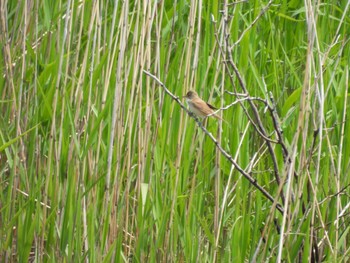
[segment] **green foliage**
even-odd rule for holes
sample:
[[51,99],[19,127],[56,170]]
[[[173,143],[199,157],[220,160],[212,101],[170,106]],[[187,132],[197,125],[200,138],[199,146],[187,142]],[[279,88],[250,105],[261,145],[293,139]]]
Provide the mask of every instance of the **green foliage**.
[[[293,0],[268,1],[230,2],[228,6],[216,1],[86,1],[35,1],[9,1],[0,12],[1,37],[0,120],[0,258],[5,262],[109,262],[113,261],[154,262],[238,262],[259,261],[308,262],[312,260],[337,262],[349,260],[348,196],[350,155],[349,128],[349,1],[318,2]],[[224,91],[243,93],[238,77],[228,65],[227,42],[231,47],[230,52],[250,96],[261,99],[253,101],[268,136],[274,141],[278,140],[273,120],[263,100],[275,110],[289,156],[283,156],[283,148],[275,143],[270,151],[266,141],[251,123],[258,123],[253,110],[246,98],[221,112],[227,124],[210,118],[204,125],[241,167],[246,171],[284,207],[286,215],[278,212],[271,202],[236,170],[197,125],[153,79],[143,74],[143,69],[157,76],[175,96],[180,98],[190,89],[197,90],[201,97],[218,107],[228,106],[239,98]],[[280,188],[275,177],[276,170],[282,183]],[[277,157],[274,165],[271,152]]]

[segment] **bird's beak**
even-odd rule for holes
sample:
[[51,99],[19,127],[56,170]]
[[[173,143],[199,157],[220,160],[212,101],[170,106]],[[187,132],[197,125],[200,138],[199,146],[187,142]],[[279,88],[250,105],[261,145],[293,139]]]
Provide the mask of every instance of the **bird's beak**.
[[185,96],[182,96],[182,98],[187,98],[186,94]]

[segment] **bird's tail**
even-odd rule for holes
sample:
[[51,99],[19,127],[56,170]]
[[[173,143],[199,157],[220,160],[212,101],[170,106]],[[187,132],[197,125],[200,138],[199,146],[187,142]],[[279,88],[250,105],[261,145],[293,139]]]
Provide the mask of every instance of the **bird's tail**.
[[223,121],[227,124],[229,123],[224,119],[223,118],[216,114],[212,115],[217,119],[219,119]]

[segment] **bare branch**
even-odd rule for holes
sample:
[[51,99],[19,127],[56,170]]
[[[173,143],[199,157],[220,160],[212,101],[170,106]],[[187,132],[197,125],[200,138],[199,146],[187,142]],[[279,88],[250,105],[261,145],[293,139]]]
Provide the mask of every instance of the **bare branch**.
[[[270,139],[267,134],[263,125],[258,111],[252,100],[248,100],[249,104],[251,107],[256,120],[255,122],[252,117],[249,115],[248,111],[244,105],[240,102],[242,108],[248,118],[252,123],[252,124],[261,137],[268,142],[269,153],[270,153],[274,166],[274,172],[277,183],[280,184],[280,177],[278,169],[277,161],[277,157],[276,157],[272,147],[271,143],[278,143],[278,142]],[[229,50],[229,60],[224,62],[228,70],[230,69],[229,65],[233,68],[236,75],[239,81],[240,85],[244,92],[245,96],[249,97],[249,93],[243,81],[243,79],[232,59],[232,55],[231,54]],[[234,81],[230,73],[230,79],[233,86]],[[281,197],[283,201],[283,192],[281,192]]]
[[263,187],[258,184],[256,179],[254,178],[249,174],[245,172],[243,168],[242,168],[238,165],[230,154],[224,150],[213,135],[206,129],[195,115],[186,108],[184,104],[180,101],[179,97],[178,97],[171,93],[163,83],[155,76],[149,72],[145,70],[143,70],[144,73],[155,80],[172,99],[177,102],[182,109],[191,117],[194,119],[199,127],[214,143],[219,150],[228,161],[232,163],[239,172],[240,173],[256,188],[268,199],[272,202],[276,204],[276,206],[277,210],[283,214],[284,210],[281,204],[277,203],[277,202],[270,193],[266,191]]
[[265,13],[268,10],[272,3],[272,0],[270,0],[266,6],[261,10],[259,14],[254,20],[242,33],[238,39],[231,47],[232,48],[238,44],[239,44],[242,39],[245,35],[257,22]]
[[[257,108],[254,103],[250,100],[248,100],[250,106],[253,112],[255,120],[252,119],[249,114],[247,109],[244,106],[242,102],[241,104],[242,108],[249,119],[252,123],[258,133],[262,137],[266,140],[270,155],[273,163],[274,169],[274,174],[276,181],[278,185],[281,183],[279,170],[277,160],[276,154],[271,143],[277,143],[271,140],[268,136],[260,117],[259,112]],[[227,53],[228,58],[223,61],[229,73],[231,83],[234,87],[236,94],[237,91],[234,84],[235,82],[233,78],[233,74],[230,73],[232,69],[233,70],[244,94],[249,97],[249,93],[247,88],[243,80],[243,78],[238,69],[238,68],[234,62],[232,56],[232,48],[229,44],[229,33],[226,34],[224,46],[221,46],[217,32],[216,25],[214,22],[214,34],[219,47],[219,50],[223,55]],[[261,13],[265,12],[270,5],[271,0],[268,5],[265,7]],[[281,198],[284,202],[284,195],[282,190],[281,192]],[[288,154],[283,154],[284,158],[287,158],[284,156],[288,156]],[[287,149],[282,147],[284,151]],[[229,23],[226,20],[225,23]]]
[[242,1],[231,2],[233,3],[228,3],[227,6],[233,6],[237,4],[248,2],[248,0],[240,0]]

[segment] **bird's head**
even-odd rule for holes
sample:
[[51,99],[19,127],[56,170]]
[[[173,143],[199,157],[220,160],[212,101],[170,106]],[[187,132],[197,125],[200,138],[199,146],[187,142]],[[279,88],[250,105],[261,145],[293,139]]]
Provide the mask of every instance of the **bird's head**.
[[194,91],[190,91],[192,90],[188,91],[186,95],[185,94],[184,98],[192,100],[194,98],[198,97],[198,94]]

